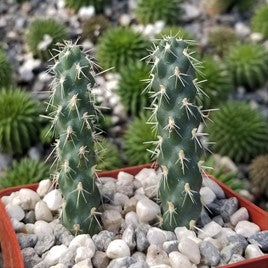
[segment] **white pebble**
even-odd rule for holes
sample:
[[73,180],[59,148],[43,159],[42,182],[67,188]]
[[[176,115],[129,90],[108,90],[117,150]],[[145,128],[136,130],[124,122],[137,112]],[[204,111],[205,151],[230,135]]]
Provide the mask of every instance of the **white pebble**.
[[153,227],[149,229],[147,233],[147,238],[151,246],[152,244],[155,245],[162,246],[165,241],[166,241],[166,236],[164,231],[156,227]]
[[136,212],[130,211],[132,212],[128,212],[125,216],[125,221],[126,225],[134,225],[132,226],[137,227],[139,224],[138,216],[137,216]]
[[101,218],[102,222],[105,230],[117,232],[119,229],[122,223],[123,219],[120,213],[116,210],[106,210],[102,213]]
[[249,244],[246,248],[245,253],[245,258],[248,259],[255,258],[261,256],[265,255],[264,254],[257,245],[253,244]]
[[116,184],[121,185],[125,185],[133,182],[134,176],[128,173],[121,171],[120,171],[117,177],[117,179]]
[[47,205],[44,201],[40,200],[40,201],[36,203],[35,210],[35,216],[36,220],[42,220],[48,222],[52,221],[53,219],[53,218],[52,214]]
[[125,241],[124,241],[120,239],[115,239],[117,240],[113,240],[108,246],[107,251],[106,249],[106,254],[109,258],[114,259],[122,257],[125,257],[130,256],[130,250],[128,246]]
[[40,197],[42,197],[46,195],[51,187],[51,180],[49,179],[44,179],[46,180],[42,180],[40,181],[36,192],[38,193]]
[[186,237],[183,237],[180,242],[178,246],[179,251],[183,254],[189,258],[189,260],[195,264],[199,264],[200,262],[201,257],[198,245],[192,240]]
[[45,201],[47,205],[50,210],[54,211],[59,209],[62,204],[62,196],[59,190],[55,189],[45,195],[43,199],[44,203]]
[[206,237],[213,237],[220,233],[220,232],[222,228],[219,224],[214,221],[211,221],[211,222],[205,225],[202,229],[202,231],[199,231],[198,236],[200,239],[204,239]]
[[12,218],[13,218],[19,221],[20,221],[24,218],[25,214],[25,213],[21,207],[17,205],[8,204],[5,208],[7,212],[11,219]]
[[93,268],[92,264],[90,259],[86,259],[78,263],[71,267],[74,268]]
[[14,230],[17,232],[23,232],[23,231],[25,228],[25,224],[22,222],[21,222],[14,218],[11,218],[11,222]]
[[205,186],[200,189],[200,194],[201,200],[203,204],[207,205],[211,203],[216,199],[216,195],[215,194],[210,188]]
[[43,262],[50,266],[57,264],[58,260],[59,262],[60,257],[64,256],[68,249],[65,245],[56,245],[51,248],[48,253],[45,257]]
[[51,226],[47,222],[43,221],[39,220],[41,221],[36,221],[34,225],[34,233],[38,235],[42,235],[53,234],[53,230]]
[[83,234],[76,236],[71,242],[68,248],[72,248],[85,247],[89,248],[93,251],[95,248],[95,247],[94,243],[89,234]]
[[6,206],[10,201],[10,196],[5,196],[1,197],[1,199],[2,203]]
[[27,223],[26,225],[25,223],[25,229],[28,234],[34,234],[34,227],[35,225],[31,223]]
[[85,6],[80,8],[78,12],[78,16],[83,20],[85,20],[91,18],[93,15],[94,17],[95,11],[95,10],[94,6],[90,5],[92,6]]
[[95,252],[95,247],[93,243],[93,245],[94,247],[81,247],[77,248],[76,253],[75,259],[75,263],[77,263],[86,259],[90,259],[94,256]]
[[260,231],[260,230],[259,226],[254,223],[247,221],[240,221],[235,227],[235,232],[247,238],[248,237],[255,234]]
[[167,265],[171,264],[169,262],[169,259],[167,254],[161,247],[154,245],[150,245],[147,250],[146,261],[147,264],[151,267],[155,265],[165,264]]
[[178,241],[180,242],[183,237],[189,237],[187,238],[193,237],[191,238],[196,238],[196,235],[194,231],[191,231],[189,230],[185,227],[176,227],[174,231],[176,235]]
[[231,214],[230,221],[233,226],[236,226],[239,221],[249,220],[247,219],[249,219],[249,215],[247,209],[244,207],[242,207],[236,211],[232,216]]
[[144,197],[137,202],[136,211],[138,217],[140,221],[146,223],[156,218],[159,213],[160,215],[160,209],[159,205],[154,202],[148,198],[146,197]]
[[40,199],[39,195],[34,191],[33,190],[22,188],[19,192],[20,206],[25,210],[29,210],[34,209],[36,204]]
[[172,268],[176,268],[180,267],[187,268],[192,268],[192,265],[188,258],[182,254],[178,252],[174,251],[170,253],[169,256],[170,263]]

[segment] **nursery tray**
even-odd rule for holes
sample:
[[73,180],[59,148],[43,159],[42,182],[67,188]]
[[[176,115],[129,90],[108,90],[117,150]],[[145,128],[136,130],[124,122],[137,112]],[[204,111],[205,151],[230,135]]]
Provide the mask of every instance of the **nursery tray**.
[[[23,268],[24,266],[23,258],[21,252],[16,236],[15,232],[13,228],[9,217],[6,212],[4,204],[0,200],[0,239],[2,251],[3,258],[4,268]],[[213,177],[209,176],[212,180],[216,182],[224,190],[226,197],[235,197],[238,199],[240,207],[246,207],[249,213],[250,220],[259,226],[263,230],[268,230],[268,213],[258,207]],[[220,267],[224,268],[268,268],[268,254],[263,256],[228,265],[222,266]],[[152,164],[145,164],[147,165],[142,165],[124,168],[105,172],[98,173],[98,177],[112,177],[116,178],[119,172],[122,171],[135,175],[143,168],[148,168],[152,167]],[[0,191],[0,197],[9,195],[13,192],[19,191],[22,188],[26,188],[36,190],[39,184],[32,184],[28,185],[20,186],[8,188]]]

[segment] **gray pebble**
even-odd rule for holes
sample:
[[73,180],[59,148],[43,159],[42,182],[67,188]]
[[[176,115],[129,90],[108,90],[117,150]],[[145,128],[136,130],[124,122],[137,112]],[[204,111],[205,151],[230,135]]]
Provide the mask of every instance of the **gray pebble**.
[[212,220],[219,224],[220,226],[224,226],[224,222],[222,216],[220,215],[217,216],[212,219]]
[[207,205],[208,208],[211,213],[215,216],[220,215],[221,213],[222,208],[226,200],[227,199],[215,199],[217,200],[213,200],[215,201]]
[[30,223],[35,223],[36,219],[35,216],[35,212],[32,210],[30,210],[30,211],[26,213],[24,218],[23,221],[25,224]]
[[132,225],[128,225],[124,231],[122,236],[122,240],[126,242],[130,249],[131,250],[133,250],[134,249],[136,245],[135,236],[135,230],[133,226]]
[[230,216],[234,214],[234,212],[236,212],[238,208],[238,201],[236,197],[232,197],[230,198],[225,200],[225,201],[221,209],[221,216],[222,216],[224,221],[227,222],[231,221],[230,220]]
[[263,252],[268,253],[268,231],[260,231],[262,232],[257,232],[259,233],[253,235],[248,238],[248,241],[252,244],[256,244],[260,247]]
[[203,227],[204,226],[210,222],[211,222],[211,219],[205,209],[202,209],[201,214],[197,222],[197,224],[199,227]]
[[25,268],[31,268],[40,262],[41,262],[42,259],[38,256],[34,249],[30,247],[29,247],[21,250],[22,256],[23,256],[24,264]]
[[178,241],[176,240],[172,240],[174,241],[167,241],[163,243],[163,250],[167,253],[169,254],[170,253],[174,251],[178,251]]
[[235,263],[245,260],[245,258],[238,254],[233,254],[229,262],[227,263],[230,264]]
[[34,248],[38,255],[41,255],[50,249],[55,243],[55,238],[53,234],[49,234],[49,233],[47,234],[38,236],[38,240]]
[[248,244],[247,240],[246,239],[246,238],[241,235],[237,234],[238,235],[232,235],[227,237],[227,239],[229,242],[230,243],[240,243],[241,247],[242,245],[243,251],[244,252]]
[[135,229],[136,239],[137,250],[141,252],[145,251],[149,246],[149,242],[147,238],[147,233],[150,227],[149,225],[145,224],[141,224]]
[[220,255],[218,249],[211,243],[207,241],[202,241],[199,246],[201,257],[202,263],[213,266],[219,265],[218,264],[220,261]]
[[66,253],[62,256],[60,257],[59,262],[60,263],[64,264],[68,267],[72,267],[74,264],[76,254],[76,250],[70,249],[68,249]]
[[230,260],[233,254],[235,254],[242,255],[243,251],[243,246],[239,243],[234,243],[227,246],[222,249],[220,255],[221,253],[221,258],[224,263],[228,263]]
[[64,226],[60,224],[56,224],[53,231],[54,231],[55,240],[55,244],[57,245],[61,245],[62,244],[68,247],[71,242],[72,241],[74,237]]
[[108,268],[119,268],[128,267],[132,264],[136,262],[136,260],[134,258],[130,257],[124,257],[120,258],[117,258],[111,261],[107,267]]
[[114,233],[106,230],[104,230],[97,234],[92,237],[92,241],[93,240],[95,245],[97,249],[97,250],[102,251],[106,251],[108,246],[113,239],[115,235]]
[[107,257],[106,253],[105,253],[101,251],[96,251],[95,254],[92,259],[92,263],[95,268],[106,268],[108,265],[110,261],[111,260]]
[[149,268],[149,265],[144,261],[139,261],[135,263],[130,265],[129,268]]
[[21,249],[28,248],[33,248],[37,242],[37,235],[33,234],[29,234],[20,233],[16,234],[16,235]]

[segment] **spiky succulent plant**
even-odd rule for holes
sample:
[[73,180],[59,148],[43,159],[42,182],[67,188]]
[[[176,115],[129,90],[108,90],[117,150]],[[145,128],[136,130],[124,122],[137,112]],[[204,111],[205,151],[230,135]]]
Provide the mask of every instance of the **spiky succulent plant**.
[[54,74],[54,85],[51,97],[50,104],[52,111],[51,115],[52,125],[55,126],[56,142],[55,146],[57,167],[56,177],[64,198],[64,205],[62,215],[63,224],[74,234],[84,233],[95,234],[99,229],[97,214],[97,209],[100,204],[100,193],[95,183],[97,162],[96,161],[95,144],[97,136],[95,129],[95,121],[97,121],[98,114],[92,93],[92,89],[95,83],[94,78],[90,72],[93,67],[92,61],[88,59],[80,47],[71,43],[67,43],[61,49],[59,55],[58,60],[52,69]]
[[150,150],[151,152],[155,146],[150,142],[156,139],[156,134],[152,130],[151,125],[147,124],[148,119],[150,115],[146,113],[142,113],[139,117],[135,117],[132,122],[129,123],[128,127],[124,136],[124,148],[128,161],[129,165],[135,165],[148,163],[152,161]]
[[0,88],[4,87],[8,87],[11,86],[12,82],[12,70],[11,65],[4,52],[1,48],[0,50]]
[[148,106],[150,101],[149,98],[148,93],[144,92],[144,89],[146,85],[145,82],[149,77],[149,67],[141,62],[138,62],[133,64],[129,65],[121,70],[120,74],[121,76],[119,82],[118,89],[117,91],[120,97],[121,101],[125,108],[127,112],[132,115],[137,115],[143,111],[144,107]]
[[255,13],[251,19],[251,24],[253,31],[260,33],[266,38],[268,38],[268,4],[266,4],[257,9],[256,9]]
[[240,44],[235,46],[231,48],[226,55],[226,62],[230,75],[232,75],[234,82],[237,86],[243,86],[250,90],[253,90],[263,85],[267,81],[268,65],[268,53],[262,45],[256,44],[251,44]]
[[153,23],[160,20],[164,21],[168,24],[174,24],[179,21],[178,20],[181,12],[180,6],[181,0],[171,0],[167,1],[157,0],[138,0],[138,2],[136,10],[136,16],[138,21],[143,24]]
[[20,185],[24,185],[32,183],[38,182],[43,179],[48,179],[49,177],[49,166],[43,162],[38,160],[35,160],[27,158],[23,158],[23,159],[19,161],[19,162],[15,160],[10,168],[6,171],[2,177],[0,177],[0,188],[6,188]]
[[225,26],[219,26],[214,28],[213,28],[209,34],[209,43],[212,48],[218,55],[223,56],[228,50],[233,45],[238,42],[238,38],[233,28]]
[[96,143],[95,147],[95,151],[98,152],[99,157],[98,158],[97,169],[102,171],[106,171],[116,169],[122,167],[122,160],[119,152],[115,145],[106,139],[102,138],[99,143]]
[[[204,133],[198,132],[200,122],[203,117],[203,112],[196,104],[197,93],[201,91],[196,78],[195,70],[199,68],[200,62],[194,58],[188,48],[188,44],[183,40],[172,37],[167,37],[162,40],[151,55],[153,63],[152,71],[154,75],[151,82],[153,95],[156,97],[152,103],[153,112],[152,117],[152,123],[155,123],[157,131],[156,147],[153,153],[157,158],[162,174],[162,178],[159,189],[159,195],[161,203],[163,215],[163,227],[167,230],[173,230],[178,226],[184,226],[192,228],[195,224],[200,215],[202,206],[199,192],[202,182],[202,178],[200,170],[199,159],[203,146],[199,139]],[[154,114],[156,118],[154,122]]]
[[202,0],[202,6],[205,13],[211,16],[215,16],[220,14],[226,12],[231,5],[233,1],[234,0]]
[[50,144],[52,143],[54,139],[54,135],[50,128],[50,125],[47,125],[41,129],[40,136],[40,140],[42,144],[47,145],[45,144]]
[[29,48],[33,55],[44,60],[47,60],[51,58],[51,56],[57,54],[54,50],[56,48],[56,44],[64,40],[68,39],[67,31],[64,25],[56,20],[51,18],[47,19],[37,19],[32,22],[29,27],[26,36],[26,41]]
[[259,191],[263,194],[268,198],[268,154],[264,154],[266,155],[261,155],[255,158],[251,163],[249,167],[249,176],[254,186],[258,187]]
[[3,152],[18,153],[22,153],[24,149],[29,148],[37,138],[39,134],[39,125],[40,104],[35,100],[31,96],[31,95],[19,89],[13,88],[2,88],[0,91],[0,151]]
[[144,57],[147,53],[146,49],[149,47],[149,41],[144,38],[141,34],[134,32],[131,28],[118,27],[108,29],[100,38],[99,43],[97,49],[97,57],[100,63],[103,68],[110,68],[114,67],[115,71],[119,71],[123,67],[130,65]]
[[98,12],[98,13],[103,11],[105,6],[111,1],[109,0],[65,0],[65,5],[70,8],[76,11],[78,11],[81,7],[94,6],[96,11]]
[[109,26],[109,22],[104,16],[100,15],[96,16],[95,16],[84,21],[82,25],[82,32],[83,38],[91,40],[94,43],[96,43],[98,39]]
[[228,98],[229,94],[233,88],[232,80],[224,65],[217,60],[211,57],[207,56],[208,57],[203,58],[203,64],[202,73],[197,75],[201,82],[203,79],[202,85],[204,93],[208,96],[200,94],[198,103],[207,109],[212,108],[218,107],[219,103],[225,102]]
[[228,156],[236,162],[247,162],[256,156],[266,151],[268,147],[268,128],[267,123],[260,112],[258,110],[254,109],[248,104],[241,102],[231,102],[221,106],[219,111],[215,112],[211,119],[214,122],[208,122],[208,131],[210,139],[216,144],[213,147],[215,151],[224,156]]

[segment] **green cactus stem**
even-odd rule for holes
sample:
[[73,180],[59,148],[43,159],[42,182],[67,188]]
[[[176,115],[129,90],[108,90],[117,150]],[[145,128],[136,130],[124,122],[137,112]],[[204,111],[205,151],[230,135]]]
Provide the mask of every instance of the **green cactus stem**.
[[97,119],[98,114],[91,91],[95,83],[94,79],[90,72],[93,66],[92,61],[87,58],[79,46],[67,43],[62,49],[58,56],[58,62],[54,65],[53,70],[55,77],[54,85],[50,105],[54,110],[52,113],[52,122],[55,128],[57,138],[55,149],[57,154],[56,159],[58,171],[57,178],[64,200],[62,215],[63,224],[74,234],[84,233],[95,234],[99,229],[99,225],[97,217],[97,209],[100,204],[100,193],[95,183],[96,173],[96,155],[94,149],[94,145],[96,141],[95,122]]
[[199,165],[199,159],[203,146],[199,140],[199,137],[206,134],[197,132],[200,122],[204,116],[202,111],[195,103],[197,94],[202,92],[195,77],[195,71],[201,62],[193,58],[192,52],[189,52],[187,43],[181,39],[177,39],[174,37],[166,37],[160,43],[151,55],[153,60],[152,77],[151,83],[154,99],[152,106],[154,110],[151,123],[153,123],[155,114],[156,120],[155,124],[158,134],[158,141],[154,153],[162,171],[162,178],[159,190],[159,195],[162,207],[163,217],[163,227],[167,230],[173,230],[178,226],[184,226],[192,228],[200,215],[202,206],[199,192],[202,182],[202,178]]

